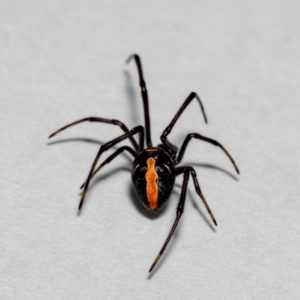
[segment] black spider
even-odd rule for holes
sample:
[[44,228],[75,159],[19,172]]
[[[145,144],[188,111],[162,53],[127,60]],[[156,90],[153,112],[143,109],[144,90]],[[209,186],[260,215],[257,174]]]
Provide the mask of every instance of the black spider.
[[[91,179],[102,167],[110,162],[117,156],[124,151],[128,151],[134,158],[132,170],[132,181],[139,199],[144,206],[153,211],[159,211],[167,201],[173,188],[176,176],[183,173],[183,183],[175,220],[170,232],[162,248],[153,263],[149,271],[151,272],[159,260],[168,244],[183,213],[189,176],[191,175],[193,179],[196,191],[202,200],[214,224],[217,225],[215,218],[204,197],[199,186],[195,170],[190,166],[183,166],[177,167],[182,159],[188,144],[192,138],[199,139],[220,147],[229,158],[238,174],[239,172],[238,168],[233,159],[228,152],[219,142],[196,133],[191,133],[187,135],[179,151],[177,147],[170,142],[167,138],[181,114],[194,98],[198,101],[206,123],[207,120],[203,106],[200,99],[196,93],[191,92],[161,136],[162,143],[156,147],[152,147],[151,136],[149,111],[146,84],[143,77],[143,73],[140,58],[136,53],[128,57],[127,64],[133,57],[137,65],[144,108],[145,128],[140,125],[130,130],[119,120],[90,117],[78,120],[59,129],[49,136],[50,138],[65,129],[72,126],[85,121],[94,122],[101,122],[120,126],[125,133],[122,135],[101,146],[94,161],[86,181],[80,188],[84,188],[79,206],[79,211],[84,201],[89,184]],[[128,146],[123,146],[118,149],[96,168],[97,163],[102,153],[106,151],[125,139],[129,139],[134,149]],[[144,130],[146,135],[146,141],[147,147],[144,149]],[[134,135],[139,133],[139,143],[134,139]]]

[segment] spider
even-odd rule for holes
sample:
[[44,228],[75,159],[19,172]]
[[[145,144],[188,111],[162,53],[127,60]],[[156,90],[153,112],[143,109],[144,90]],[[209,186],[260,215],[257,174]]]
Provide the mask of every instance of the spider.
[[[86,180],[82,185],[83,190],[79,206],[79,212],[83,204],[92,177],[106,165],[123,152],[126,151],[133,156],[132,175],[132,181],[137,195],[141,203],[147,208],[152,211],[159,211],[167,201],[172,191],[176,176],[183,174],[183,182],[175,219],[167,238],[149,270],[151,272],[163,254],[173,234],[184,211],[187,188],[190,175],[192,176],[196,192],[202,200],[213,222],[217,226],[216,220],[200,188],[194,168],[190,166],[176,166],[181,162],[189,142],[193,139],[201,140],[212,144],[221,148],[230,160],[239,175],[239,170],[235,162],[227,150],[217,141],[201,135],[197,133],[191,133],[187,135],[182,145],[179,149],[167,139],[178,119],[189,104],[195,99],[198,101],[204,118],[205,123],[207,123],[207,119],[203,105],[199,97],[195,92],[191,92],[182,105],[170,123],[163,132],[160,138],[162,143],[155,147],[152,146],[150,125],[150,121],[147,90],[140,58],[138,54],[132,54],[126,61],[128,64],[133,58],[137,66],[143,103],[145,127],[139,125],[130,130],[119,120],[96,117],[90,117],[78,120],[59,129],[50,135],[49,138],[66,129],[74,125],[84,122],[99,122],[117,125],[124,131],[124,134],[102,145],[98,151]],[[97,163],[103,153],[122,141],[127,139],[131,140],[132,148],[128,146],[123,146],[118,149],[105,160],[96,168]],[[138,144],[134,137],[137,133],[139,135]],[[144,136],[145,134],[146,147],[144,147]]]

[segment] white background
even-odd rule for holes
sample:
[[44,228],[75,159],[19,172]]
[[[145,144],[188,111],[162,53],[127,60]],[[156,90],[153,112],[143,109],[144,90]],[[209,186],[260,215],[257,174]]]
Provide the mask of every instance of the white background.
[[[299,35],[300,31],[299,2],[278,0],[258,1],[76,1],[2,0],[0,4],[0,196],[0,299],[299,299],[300,261],[299,225],[300,167],[299,161],[300,95]],[[120,119],[130,128],[143,123],[143,112],[135,63],[125,66],[125,59],[133,52],[141,54],[150,100],[153,142],[158,144],[160,135],[189,93],[194,90],[201,96],[210,122],[205,126],[197,103],[191,103],[169,137],[179,146],[188,132],[197,132],[220,141],[234,157],[241,171],[241,176],[236,175],[230,162],[220,149],[200,141],[191,141],[182,164],[194,165],[202,189],[219,223],[215,229],[190,180],[184,214],[167,250],[151,276],[148,270],[166,238],[174,219],[182,181],[180,175],[167,206],[158,216],[152,216],[140,207],[131,185],[131,156],[120,155],[93,180],[80,216],[77,212],[80,195],[79,187],[86,177],[100,145],[121,134],[119,127],[104,124],[86,123],[65,131],[50,141],[46,137],[59,127],[83,117],[94,116]]]

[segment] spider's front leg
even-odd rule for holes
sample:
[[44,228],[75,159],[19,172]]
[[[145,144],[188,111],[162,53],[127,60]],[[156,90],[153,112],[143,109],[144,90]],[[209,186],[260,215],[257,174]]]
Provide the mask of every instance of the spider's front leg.
[[106,151],[111,148],[118,143],[126,139],[131,137],[137,133],[139,133],[139,152],[143,150],[144,146],[144,130],[143,126],[137,126],[128,132],[124,134],[117,138],[116,138],[109,142],[101,146],[95,158],[92,166],[86,181],[79,205],[79,210],[80,210],[84,201],[89,184],[90,181],[94,173],[95,168],[100,157],[102,153]]
[[191,92],[182,105],[170,123],[166,128],[161,136],[161,140],[164,146],[168,149],[170,153],[173,158],[175,157],[178,150],[178,148],[170,142],[167,138],[167,137],[171,132],[175,124],[183,112],[193,99],[197,100],[200,106],[205,122],[206,124],[207,122],[207,118],[205,112],[204,107],[199,96],[194,92]]
[[147,147],[152,147],[151,135],[150,120],[149,108],[148,93],[145,80],[144,79],[143,70],[141,60],[138,54],[131,54],[125,63],[129,63],[133,58],[135,61],[137,66],[140,83],[141,93],[143,101],[144,111],[145,128],[146,140]]

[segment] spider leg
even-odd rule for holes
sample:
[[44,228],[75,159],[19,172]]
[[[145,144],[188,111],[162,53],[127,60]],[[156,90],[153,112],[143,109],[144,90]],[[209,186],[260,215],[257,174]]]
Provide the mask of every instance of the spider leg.
[[[101,163],[101,164],[93,173],[91,178],[95,176],[96,173],[102,169],[102,167],[111,162],[114,158],[120,154],[125,150],[129,152],[134,158],[137,156],[137,152],[135,151],[131,148],[127,146],[123,146],[118,149],[111,155],[105,160]],[[86,181],[81,185],[80,189],[82,189],[84,186],[86,182]]]
[[175,169],[176,173],[176,175],[178,175],[187,171],[188,170],[192,176],[194,183],[195,189],[197,193],[202,200],[212,220],[217,227],[217,223],[215,218],[201,190],[198,182],[197,177],[196,171],[192,167],[188,166],[182,166],[184,167],[179,167]]
[[118,143],[126,139],[131,137],[137,133],[139,133],[139,151],[143,150],[144,142],[144,130],[143,126],[138,126],[124,134],[120,136],[101,146],[95,158],[88,176],[82,194],[79,206],[79,210],[80,210],[84,201],[89,184],[90,181],[93,175],[95,168],[100,157],[102,153],[106,151]]
[[187,188],[189,177],[190,172],[189,169],[183,170],[184,176],[181,193],[179,203],[177,207],[176,216],[175,220],[167,238],[164,244],[156,258],[153,263],[149,271],[149,273],[153,270],[155,266],[163,254],[179,222],[180,218],[184,211],[184,207],[186,196]]
[[[125,133],[128,132],[129,132],[129,130],[125,125],[125,124],[118,120],[112,119],[108,119],[97,117],[87,117],[89,118],[84,118],[71,123],[57,130],[48,137],[50,138],[62,131],[74,125],[84,122],[88,121],[89,122],[99,122],[111,124],[120,126],[120,127]],[[135,150],[138,150],[138,146],[134,138],[130,136],[130,140]]]
[[176,154],[178,150],[177,147],[170,142],[168,141],[167,136],[169,135],[178,119],[183,112],[193,99],[199,100],[198,101],[206,124],[207,122],[207,118],[205,112],[204,107],[199,96],[194,92],[191,92],[178,111],[170,123],[166,128],[160,138],[161,138],[162,143],[168,148],[169,148],[174,155]]
[[186,150],[188,144],[192,138],[193,138],[205,141],[214,145],[220,147],[230,160],[232,163],[235,169],[238,174],[240,173],[238,168],[234,160],[229,153],[220,143],[215,140],[208,138],[196,133],[192,133],[188,134],[183,143],[179,152],[177,159],[175,160],[175,164],[177,164],[181,161]]
[[151,136],[150,120],[149,111],[148,95],[146,85],[143,74],[142,66],[141,61],[139,55],[135,54],[131,54],[133,55],[130,55],[126,62],[128,64],[133,57],[135,61],[138,69],[138,73],[140,82],[141,93],[143,101],[144,109],[145,129],[147,147],[152,147]]

